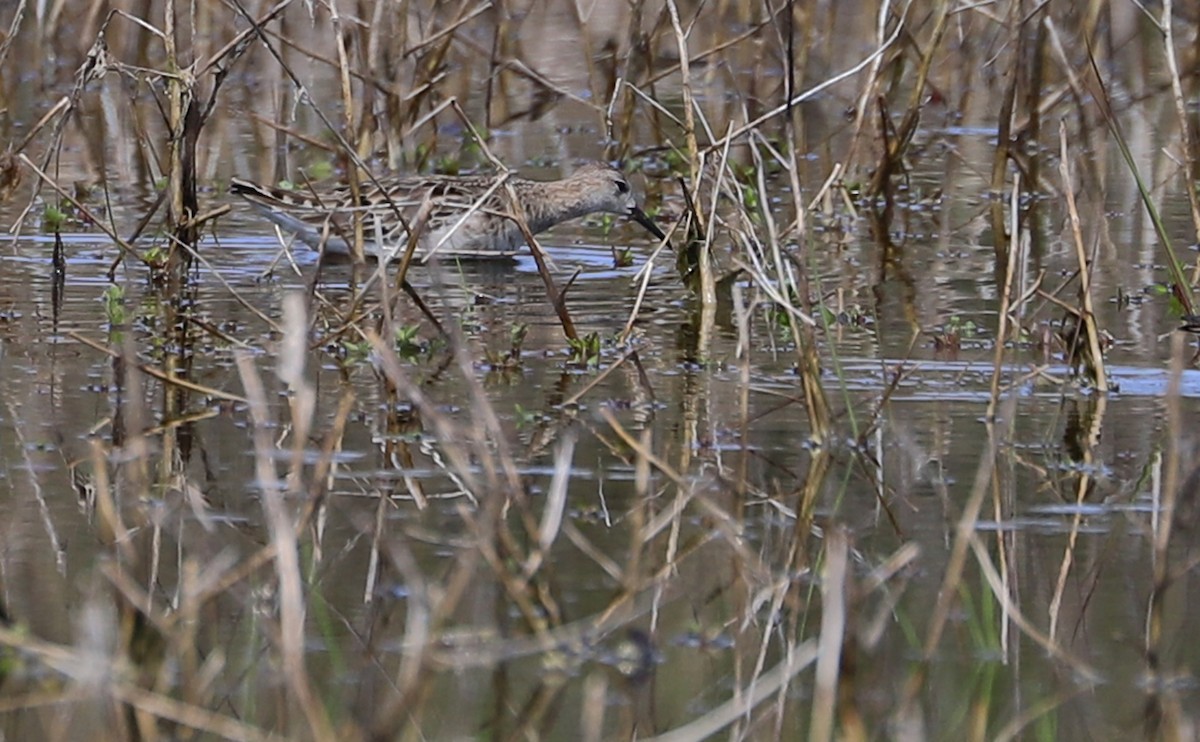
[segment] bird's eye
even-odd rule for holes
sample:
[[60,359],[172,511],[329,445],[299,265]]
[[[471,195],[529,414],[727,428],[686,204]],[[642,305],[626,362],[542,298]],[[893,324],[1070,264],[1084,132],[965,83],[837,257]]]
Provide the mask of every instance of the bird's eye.
[[622,180],[617,180],[615,183],[618,193],[625,194],[629,192],[630,189],[629,184]]

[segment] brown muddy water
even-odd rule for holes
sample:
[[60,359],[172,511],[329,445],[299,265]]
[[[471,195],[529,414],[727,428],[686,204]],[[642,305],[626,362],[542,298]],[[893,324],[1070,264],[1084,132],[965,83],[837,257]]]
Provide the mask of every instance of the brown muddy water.
[[[360,302],[363,276],[348,262],[322,264],[306,247],[284,252],[272,228],[224,192],[229,178],[338,177],[345,167],[314,107],[340,128],[344,115],[329,9],[294,7],[269,29],[307,91],[301,97],[260,41],[236,63],[198,142],[200,209],[233,208],[204,227],[197,260],[175,280],[158,281],[121,251],[26,166],[0,217],[14,232],[0,247],[0,739],[705,739],[1011,739],[1193,738],[1199,704],[1193,590],[1199,373],[1169,297],[1165,255],[1114,141],[1092,103],[1069,99],[1066,68],[1047,61],[1044,127],[1019,150],[1023,247],[1010,295],[1028,297],[1012,315],[1020,330],[996,348],[1005,274],[997,268],[992,207],[1010,197],[990,189],[1005,69],[1027,69],[1012,54],[1003,14],[961,9],[935,70],[886,218],[852,195],[819,198],[778,244],[798,253],[818,312],[819,383],[833,413],[826,433],[813,429],[792,334],[762,280],[747,273],[708,311],[645,233],[619,219],[567,224],[543,236],[559,287],[578,272],[566,302],[581,335],[596,333],[598,356],[573,356],[533,260],[415,266],[407,278],[447,335],[401,293],[385,360],[368,338],[385,325],[376,287]],[[528,177],[558,177],[580,159],[620,159],[664,228],[684,213],[683,81],[668,3],[510,4],[359,3],[346,31],[355,73],[395,76],[373,86],[354,79],[355,101],[405,136],[373,136],[364,150],[375,168],[488,171],[487,160],[451,110],[417,121],[452,96],[487,134],[487,149]],[[722,200],[712,250],[724,270],[748,259],[737,234],[768,235],[763,203],[781,231],[796,218],[791,178],[754,158],[792,137],[805,207],[837,167],[849,195],[869,181],[883,149],[875,97],[886,96],[897,125],[911,90],[884,86],[891,69],[915,75],[911,48],[799,104],[795,131],[772,119],[732,143],[727,168],[753,191]],[[110,23],[109,53],[131,68],[86,81],[47,174],[128,237],[165,187],[164,87],[131,67],[162,68],[164,52],[134,23]],[[1122,129],[1183,261],[1195,261],[1193,228],[1162,44],[1143,18],[1108,8],[1097,25]],[[760,8],[681,3],[701,147],[783,101],[786,24]],[[3,69],[5,137],[18,142],[73,83],[105,12],[28,18]],[[856,65],[881,45],[875,4],[796,3],[799,91]],[[1063,305],[1078,305],[1077,261],[1059,170],[1058,120],[1066,122],[1097,323],[1109,336],[1107,394],[1080,380],[1064,358]],[[201,60],[246,26],[225,5],[197,3],[189,49]],[[1082,69],[1080,19],[1048,14],[1032,25],[1067,35],[1067,55]],[[134,248],[170,251],[160,210]],[[296,371],[284,327],[300,322],[307,342]],[[932,33],[919,2],[904,23],[923,44]],[[419,90],[430,85],[401,116],[387,89]],[[64,210],[60,270],[48,206]],[[40,166],[51,147],[48,128],[25,151]],[[131,11],[161,25],[164,8],[148,2]],[[1179,18],[1176,45],[1195,43],[1196,27]],[[852,117],[863,100],[873,111],[859,137]],[[641,93],[622,93],[606,114],[620,75]]]

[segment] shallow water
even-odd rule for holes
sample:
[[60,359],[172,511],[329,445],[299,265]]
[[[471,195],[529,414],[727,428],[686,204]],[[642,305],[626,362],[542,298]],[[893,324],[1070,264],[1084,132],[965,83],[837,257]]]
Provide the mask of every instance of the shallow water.
[[[569,520],[600,554],[626,554],[636,500],[633,463],[613,455],[602,408],[670,454],[716,503],[739,513],[742,547],[772,564],[795,524],[796,493],[811,465],[810,434],[785,337],[758,326],[748,358],[736,358],[737,335],[729,327],[714,333],[702,364],[689,323],[690,301],[666,266],[654,273],[634,345],[650,386],[646,391],[626,363],[567,409],[560,404],[596,379],[598,371],[571,364],[535,268],[521,261],[447,269],[437,289],[432,271],[417,268],[412,278],[437,315],[457,319],[471,348],[505,351],[513,323],[529,324],[518,369],[491,371],[481,359],[474,366],[534,503],[550,489],[554,452],[568,430],[576,438],[566,505]],[[1142,472],[1160,448],[1168,370],[1163,353],[1132,366],[1134,354],[1118,343],[1109,358],[1115,390],[1098,412],[1096,396],[1036,377],[1019,380],[1001,490],[1008,502],[987,506],[979,527],[984,540],[1005,539],[1013,590],[1026,617],[1043,620],[1068,540],[1078,539],[1059,620],[1064,647],[1103,676],[1084,701],[1065,700],[1060,729],[1120,730],[1138,713],[1140,609],[1146,598],[1154,510]],[[38,635],[65,642],[78,635],[69,614],[51,607],[71,598],[95,557],[95,525],[74,492],[64,459],[87,458],[86,435],[110,436],[117,388],[113,361],[76,342],[71,332],[122,347],[107,331],[101,297],[111,253],[102,242],[73,242],[59,309],[54,310],[46,240],[22,240],[0,259],[6,281],[0,378],[7,605],[16,616],[35,617]],[[865,443],[882,467],[872,474],[835,441],[833,467],[814,503],[818,522],[848,527],[864,570],[907,542],[919,545],[922,555],[900,601],[903,620],[919,633],[936,594],[954,524],[982,458],[992,365],[990,348],[963,349],[950,361],[921,339],[907,358],[884,353],[887,322],[871,331],[847,328],[825,334],[826,380],[836,392],[840,436],[852,437],[897,373],[903,374],[881,410],[881,427]],[[310,665],[353,705],[377,690],[376,670],[349,661],[365,627],[401,610],[412,587],[394,573],[378,579],[371,604],[363,604],[371,549],[364,529],[375,520],[379,494],[393,496],[383,515],[391,532],[404,534],[418,569],[430,576],[447,573],[470,543],[458,510],[472,501],[436,459],[437,435],[411,447],[411,463],[393,460],[387,431],[388,405],[366,360],[344,369],[328,351],[311,353],[307,374],[318,391],[317,431],[307,458],[320,459],[320,430],[348,391],[356,397],[329,486],[327,519],[310,560],[310,590],[329,606],[331,626],[312,629]],[[638,609],[655,647],[652,679],[629,685],[630,703],[654,693],[653,725],[695,715],[730,691],[735,667],[755,657],[754,645],[725,624],[739,603],[766,585],[746,575],[719,537],[689,556],[662,596]],[[171,562],[248,552],[266,537],[244,407],[221,409],[200,395],[188,410],[216,414],[191,425],[186,476],[207,503],[201,519],[172,492],[152,504],[165,522]],[[317,269],[311,255],[297,254],[298,275],[279,268],[266,279],[274,245],[259,236],[234,234],[202,253],[212,266],[198,270],[190,311],[251,347],[286,420],[284,399],[270,375],[276,341],[233,294],[278,320],[282,295],[304,290]],[[1008,688],[1016,705],[1080,689],[1035,648],[1000,650],[994,620],[962,610],[929,671],[926,724],[945,729],[980,684]],[[614,270],[606,247],[551,248],[560,268],[583,270],[569,298],[579,328],[609,338],[622,329],[633,302],[635,267]],[[613,598],[614,578],[562,537],[552,553],[559,606],[569,621],[593,616]],[[425,720],[440,735],[468,734],[499,692],[493,673],[464,670],[436,682],[460,700],[456,714]],[[873,705],[891,708],[897,680],[917,656],[902,630],[887,631],[860,683]],[[441,367],[445,352],[419,353],[408,368],[453,422],[472,425],[470,393]],[[208,387],[242,393],[229,345],[210,339],[197,343],[191,378]],[[155,298],[130,270],[125,303],[134,321],[127,332],[143,361],[153,361]],[[228,661],[250,669],[257,644],[256,623],[235,610],[220,617]],[[545,667],[541,653],[503,649],[507,691],[519,698]],[[569,661],[568,684],[593,676],[620,637],[601,634]],[[504,605],[493,589],[471,599],[463,628],[511,621],[491,614]],[[943,300],[966,315],[989,279],[943,291]],[[1179,383],[1184,419],[1195,415],[1200,379],[1189,369]],[[349,266],[331,266],[321,274],[329,296],[344,299]],[[680,539],[711,538],[712,526],[696,511],[680,522]],[[405,637],[399,625],[374,640],[382,662],[399,652]],[[1089,462],[1074,458],[1084,424],[1103,430]],[[1081,472],[1096,478],[1083,509],[1071,506]],[[1005,380],[1024,378],[1038,358],[1005,364]],[[450,648],[446,662],[471,664],[476,651]],[[160,386],[143,381],[149,410],[159,403]],[[406,483],[416,480],[428,505],[418,509]],[[734,498],[718,478],[735,476],[744,495]],[[622,358],[622,349],[604,349],[601,369]],[[657,477],[651,488],[668,504],[671,488]],[[1052,359],[1045,374],[1063,379],[1069,369]],[[803,675],[792,693],[804,705]],[[742,365],[749,381],[742,409]],[[288,443],[275,463],[286,468]],[[435,338],[426,323],[418,341]]]

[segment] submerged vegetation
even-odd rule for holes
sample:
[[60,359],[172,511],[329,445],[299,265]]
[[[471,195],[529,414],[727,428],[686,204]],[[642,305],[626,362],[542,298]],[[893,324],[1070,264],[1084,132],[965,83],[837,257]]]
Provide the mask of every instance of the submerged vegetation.
[[[0,209],[15,246],[0,262],[0,520],[0,737],[15,739],[705,739],[992,739],[1189,738],[1198,723],[1189,586],[1196,486],[1192,332],[1200,234],[1195,74],[1200,32],[1192,6],[1085,3],[549,1],[19,2],[0,10],[0,86],[7,151],[0,159]],[[519,270],[420,259],[412,242],[394,264],[363,260],[364,221],[352,217],[349,261],[318,261],[233,205],[226,188],[234,176],[306,191],[335,180],[358,199],[384,172],[560,174],[586,158],[621,164],[667,237],[659,241],[611,216],[571,232],[605,246],[591,251],[556,233],[534,240]],[[71,314],[70,292],[87,292],[87,312]]]

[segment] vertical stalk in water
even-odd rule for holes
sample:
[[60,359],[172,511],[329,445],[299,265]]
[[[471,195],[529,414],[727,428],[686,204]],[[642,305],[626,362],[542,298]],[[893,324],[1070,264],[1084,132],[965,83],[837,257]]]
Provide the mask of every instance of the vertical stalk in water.
[[[1061,156],[1059,166],[1063,181],[1063,189],[1066,199],[1079,270],[1080,286],[1080,304],[1076,326],[1076,338],[1068,338],[1068,355],[1074,360],[1077,353],[1085,359],[1085,369],[1097,391],[1108,392],[1107,376],[1105,372],[1099,331],[1096,322],[1091,293],[1091,268],[1085,252],[1081,229],[1081,223],[1076,205],[1068,155],[1067,136],[1065,123],[1060,121],[1059,135]],[[1085,342],[1086,352],[1075,348]]]
[[[1196,180],[1195,163],[1195,144],[1193,140],[1188,111],[1188,105],[1183,92],[1178,61],[1176,57],[1172,24],[1173,10],[1173,0],[1164,0],[1160,24],[1164,35],[1165,56],[1171,80],[1172,96],[1179,121],[1179,132],[1186,187],[1196,240],[1200,240],[1200,201],[1195,184]],[[1200,259],[1192,270],[1191,281],[1195,284],[1200,278]]]
[[[685,138],[688,155],[690,183],[697,184],[700,172],[698,147],[695,129],[694,103],[692,96],[688,46],[680,21],[678,9],[675,0],[668,0],[668,8],[680,55],[681,89],[683,98]],[[706,308],[716,306],[716,291],[710,256],[711,243],[707,239],[699,252],[698,267],[700,275],[700,290],[699,294],[702,306]],[[700,233],[708,233],[702,223]],[[697,217],[702,216],[697,212]]]
[[[357,161],[361,155],[358,151],[358,138],[355,123],[355,105],[351,87],[349,66],[341,19],[336,2],[331,2],[329,6],[337,53],[339,77],[343,102],[344,124],[346,140],[352,151],[350,155],[352,161]],[[361,212],[355,211],[353,215],[353,238],[350,244],[351,253],[356,267],[364,263],[364,226]],[[347,173],[348,185],[353,203],[359,203],[360,185],[358,167],[349,167]]]
[[[180,60],[178,50],[176,7],[174,0],[166,0],[164,8],[164,30],[163,39],[166,56],[166,81],[168,97],[168,224],[173,230],[176,242],[170,251],[169,272],[178,280],[190,264],[191,251],[197,247],[198,229],[192,219],[198,211],[195,169],[195,151],[201,120],[192,98],[190,76],[182,72],[186,67]],[[186,250],[176,249],[179,244],[186,246]]]
[[1019,21],[1020,3],[1011,5],[1008,21],[1010,25],[1009,39],[1015,49],[1009,69],[1005,73],[1009,78],[997,119],[997,144],[992,160],[991,185],[993,196],[991,203],[991,217],[993,229],[993,248],[996,261],[995,273],[998,280],[1005,275],[1009,249],[1009,237],[1005,229],[1006,219],[1002,194],[1004,189],[1009,157],[1009,147],[1019,71],[1017,67],[1023,56],[1023,44]]
[[[174,0],[166,0],[164,7],[163,43],[166,56],[166,73],[164,77],[168,96],[167,219],[177,241],[172,243],[166,267],[167,295],[162,305],[164,313],[164,324],[168,332],[175,332],[181,323],[173,300],[179,296],[190,259],[189,249],[195,248],[194,240],[189,238],[189,195],[194,214],[195,196],[194,171],[192,184],[185,183],[184,160],[185,137],[181,136],[185,118],[184,110],[187,93],[181,76],[177,45],[176,9]],[[177,446],[173,431],[168,431],[162,438],[160,481],[169,481],[171,464],[176,458]],[[164,385],[162,419],[175,419],[185,403],[171,385]],[[164,370],[173,377],[178,375],[184,360],[172,351],[163,355]],[[180,243],[186,245],[188,249],[180,249]],[[171,343],[174,348],[179,349],[179,344]]]

